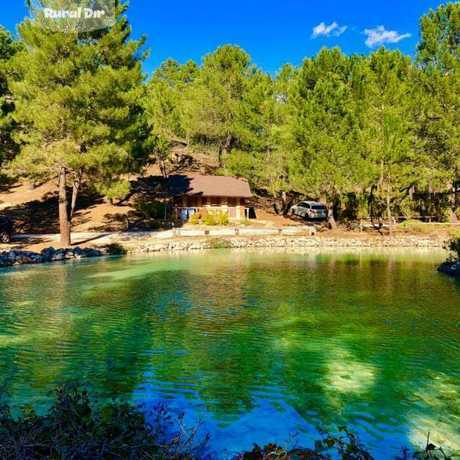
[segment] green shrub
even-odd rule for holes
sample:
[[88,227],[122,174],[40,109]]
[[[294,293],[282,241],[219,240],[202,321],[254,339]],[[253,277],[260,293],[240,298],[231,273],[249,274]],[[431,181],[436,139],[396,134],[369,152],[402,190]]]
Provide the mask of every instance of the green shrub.
[[120,244],[118,243],[111,243],[105,247],[107,254],[112,255],[123,255],[127,253],[126,249]]
[[221,211],[223,212],[218,212],[216,215],[216,220],[219,226],[220,225],[225,226],[229,224],[229,217],[228,212]]
[[187,452],[182,450],[180,443],[184,443],[184,436],[180,442],[174,438],[165,443],[162,423],[169,419],[167,413],[159,409],[156,415],[161,421],[150,427],[144,416],[135,406],[120,402],[113,402],[103,406],[99,406],[91,402],[87,391],[77,386],[69,385],[58,389],[55,394],[55,400],[47,414],[40,416],[31,409],[24,410],[18,418],[13,418],[9,407],[5,405],[0,406],[0,458],[11,460],[72,459],[112,459],[116,458],[132,460],[163,459],[169,458],[180,459],[193,458]]
[[[343,433],[335,436],[325,435],[322,439],[315,441],[313,448],[306,448],[298,447],[291,450],[288,450],[275,444],[269,444],[263,447],[255,444],[252,450],[242,454],[237,458],[240,460],[292,460],[296,459],[315,460],[331,460],[332,458],[343,460],[373,460],[374,458],[366,449],[355,435],[342,427],[340,430]],[[406,447],[401,447],[401,453],[394,457],[388,457],[388,459],[401,460],[407,460],[411,459],[422,460],[453,460],[455,456],[450,456],[441,448],[430,443],[428,437],[426,446],[423,450],[417,451],[413,451]]]
[[229,224],[229,217],[227,212],[221,211],[211,211],[213,212],[209,212],[204,216],[203,221],[205,225],[214,226],[218,225],[222,225],[224,226]]
[[198,225],[200,222],[200,215],[197,213],[193,213],[190,217],[188,221],[190,224],[194,225]]
[[203,221],[204,225],[213,226],[217,225],[217,222],[213,213],[208,213],[204,216]]
[[451,259],[454,261],[460,261],[460,237],[458,237],[450,240],[447,244],[447,245],[446,249],[450,251],[451,255]]
[[139,212],[143,214],[145,218],[150,219],[155,219],[160,220],[165,218],[166,212],[166,207],[165,203],[160,202],[143,198],[139,200],[135,203],[135,209]]
[[432,225],[413,219],[409,219],[399,224],[398,223],[398,228],[404,232],[413,233],[429,234],[436,230]]
[[210,241],[210,247],[213,249],[222,249],[231,248],[231,242],[228,240],[220,238],[215,238]]

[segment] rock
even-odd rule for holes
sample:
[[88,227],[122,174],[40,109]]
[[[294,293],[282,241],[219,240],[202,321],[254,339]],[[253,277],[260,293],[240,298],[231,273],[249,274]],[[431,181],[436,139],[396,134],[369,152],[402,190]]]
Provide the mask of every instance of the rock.
[[50,262],[52,259],[54,255],[55,251],[55,249],[51,247],[50,247],[42,250],[40,254],[41,254],[44,263],[45,262]]
[[[0,252],[0,267],[6,267],[14,265],[44,263],[46,262],[59,261],[74,259],[99,257],[105,254],[105,252],[97,249],[76,247],[74,248],[56,249],[52,247],[49,247],[44,249],[39,253],[28,251],[13,250]],[[162,244],[158,249],[159,251],[164,249]],[[176,248],[172,247],[171,250],[175,250]],[[148,252],[148,249],[144,252]]]
[[439,272],[446,274],[450,276],[460,277],[460,261],[446,261],[439,266],[438,269]]
[[84,255],[84,256],[89,258],[92,257],[98,257],[102,255],[102,252],[96,249],[88,248],[86,248],[82,250],[82,252]]
[[0,267],[12,266],[12,262],[11,260],[8,256],[7,254],[3,253],[0,256]]
[[12,250],[0,252],[0,267],[6,267],[14,265],[31,264],[35,264],[54,261],[62,261],[70,259],[79,258],[80,256],[91,257],[95,257],[103,255],[101,251],[94,249],[88,248],[84,249],[78,248],[55,249],[51,247],[43,249],[40,253],[29,251]]
[[60,261],[65,260],[65,253],[61,252],[56,252],[51,258],[52,261]]
[[235,235],[235,236],[188,238],[188,237],[165,239],[160,241],[156,238],[145,238],[141,240],[133,236],[126,239],[125,249],[130,253],[170,252],[200,250],[223,248],[317,248],[323,247],[344,248],[394,247],[406,247],[441,248],[445,242],[441,239],[424,237],[404,236],[392,238],[377,237],[373,238],[343,238],[318,236],[284,235],[262,236],[247,236]]

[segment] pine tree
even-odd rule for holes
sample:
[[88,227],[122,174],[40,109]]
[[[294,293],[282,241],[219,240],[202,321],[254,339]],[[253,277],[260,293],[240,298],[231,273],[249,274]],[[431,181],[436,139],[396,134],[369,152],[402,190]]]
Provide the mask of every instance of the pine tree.
[[198,72],[198,67],[192,60],[183,65],[171,60],[167,60],[154,72],[152,79],[148,82],[145,97],[143,103],[149,128],[149,145],[164,177],[167,176],[167,164],[170,159],[171,149],[175,143],[186,140],[186,134],[184,124],[184,95],[188,88],[193,82]]
[[404,56],[398,51],[388,51],[382,48],[370,57],[369,65],[370,73],[366,88],[366,122],[363,128],[363,138],[365,142],[366,150],[373,177],[373,197],[384,203],[390,232],[392,234],[394,216],[393,211],[401,197],[401,193],[407,193],[410,187],[414,185],[419,171],[417,167],[416,157],[419,148],[415,134],[414,104],[413,67],[409,58]]
[[449,3],[431,11],[420,20],[420,31],[421,39],[418,47],[417,62],[421,68],[417,75],[417,85],[419,93],[418,135],[424,146],[423,151],[424,163],[426,167],[426,173],[421,176],[427,178],[429,191],[435,188],[439,191],[452,191],[450,203],[450,216],[451,220],[457,220],[457,215],[460,211],[460,88],[460,3]]
[[[108,29],[85,32],[77,29],[62,31],[44,28],[39,19],[26,20],[18,27],[25,49],[15,55],[13,62],[17,73],[10,83],[16,105],[15,120],[22,127],[16,138],[21,144],[21,152],[10,166],[16,173],[36,180],[58,180],[61,243],[65,246],[70,245],[71,225],[81,184],[85,182],[110,199],[122,196],[128,191],[128,183],[123,178],[123,174],[136,169],[143,160],[143,144],[146,134],[140,101],[143,95],[143,75],[141,69],[142,55],[140,51],[143,41],[130,41],[130,26],[124,14],[126,8],[125,4],[117,4],[116,23]],[[72,191],[70,201],[67,190],[69,185]]]
[[429,67],[438,69],[445,73],[458,71],[460,56],[460,3],[456,2],[452,2],[444,5],[440,5],[436,10],[432,10],[421,18],[420,23],[420,33],[421,39],[417,47],[417,61],[425,68]]
[[[298,77],[293,97],[294,113],[291,123],[291,141],[293,153],[293,163],[291,167],[291,180],[297,192],[315,198],[320,198],[327,201],[331,210],[336,207],[342,195],[353,188],[360,179],[355,177],[358,167],[356,132],[357,126],[354,111],[352,92],[349,84],[351,72],[351,61],[337,49],[323,49],[315,58],[305,60]],[[335,226],[334,214],[330,213],[329,219],[331,227]]]
[[238,148],[244,140],[245,131],[243,99],[248,79],[255,71],[248,54],[237,46],[225,45],[205,57],[203,64],[194,84],[190,86],[186,94],[185,119],[187,134],[192,141],[212,145],[216,147],[219,164],[222,165],[223,159],[234,148]]
[[14,104],[8,83],[8,76],[11,72],[10,63],[13,56],[19,51],[21,46],[19,42],[15,41],[9,32],[0,26],[0,165],[6,160],[11,160],[17,153],[18,149],[18,145],[14,142],[12,134],[15,126],[13,118]]
[[288,134],[288,121],[290,112],[289,93],[296,71],[292,66],[286,64],[274,78],[259,70],[255,71],[247,80],[246,87],[242,97],[241,104],[242,122],[239,128],[239,148],[232,151],[225,161],[225,168],[232,173],[247,178],[254,188],[267,190],[275,200],[274,206],[277,213],[286,214],[292,202],[292,193],[293,187],[290,181],[289,171],[290,163],[290,151],[287,140]]

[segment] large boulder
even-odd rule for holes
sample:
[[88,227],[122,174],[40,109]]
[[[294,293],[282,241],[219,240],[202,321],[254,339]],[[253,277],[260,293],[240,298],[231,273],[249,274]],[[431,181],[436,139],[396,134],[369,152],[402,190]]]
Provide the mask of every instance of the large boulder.
[[44,249],[40,253],[43,259],[43,262],[49,262],[53,260],[53,257],[56,251],[53,247],[49,247]]

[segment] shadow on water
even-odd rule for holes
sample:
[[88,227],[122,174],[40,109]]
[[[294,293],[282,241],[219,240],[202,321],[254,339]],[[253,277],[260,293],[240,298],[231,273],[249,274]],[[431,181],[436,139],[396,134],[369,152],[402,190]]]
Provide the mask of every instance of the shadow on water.
[[427,431],[431,431],[433,441],[459,448],[460,404],[460,312],[458,308],[460,285],[434,271],[439,254],[421,253],[310,253],[215,251],[196,255],[112,259],[66,265],[52,265],[4,272],[0,278],[0,385],[14,403],[46,404],[49,390],[57,383],[72,380],[87,382],[101,397],[128,397],[149,407],[160,402],[186,414],[191,425],[201,418],[212,435],[212,447],[232,452],[251,447],[252,442],[270,442],[307,444],[317,437],[317,428],[335,429],[344,423],[382,458],[410,443],[423,444]]

